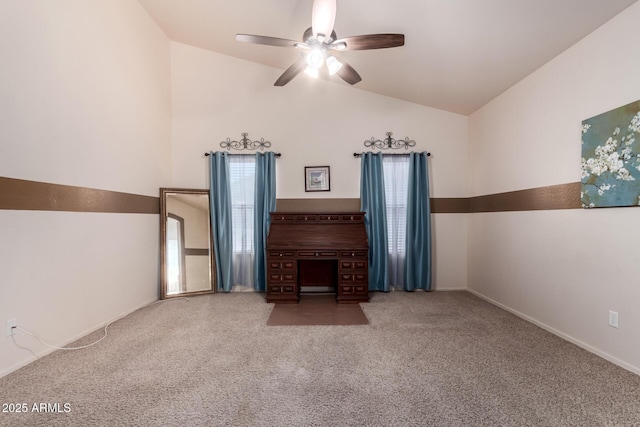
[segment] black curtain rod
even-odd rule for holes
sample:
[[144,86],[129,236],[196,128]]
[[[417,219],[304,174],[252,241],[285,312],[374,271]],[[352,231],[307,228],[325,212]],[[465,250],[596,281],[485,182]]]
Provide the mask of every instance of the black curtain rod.
[[[408,156],[411,154],[407,153],[382,153],[383,155],[398,156]],[[363,153],[353,153],[353,156],[356,158],[361,157],[361,154]],[[431,152],[427,152],[427,156],[431,156]]]
[[[240,154],[232,153],[226,153],[236,156],[253,156],[256,154],[248,154],[244,153]],[[281,153],[275,153],[275,157],[277,158],[281,157]],[[208,156],[211,154],[208,152],[203,154],[205,155],[203,156]]]

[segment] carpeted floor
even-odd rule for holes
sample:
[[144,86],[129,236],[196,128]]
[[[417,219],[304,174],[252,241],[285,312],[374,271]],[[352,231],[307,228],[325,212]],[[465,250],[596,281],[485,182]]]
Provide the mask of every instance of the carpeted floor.
[[299,304],[276,304],[273,309],[267,321],[267,325],[272,326],[299,326],[322,325],[367,325],[368,321],[359,304],[338,304],[335,295],[320,295],[308,294],[300,296]]
[[[581,349],[466,292],[373,293],[371,302],[361,305],[370,324],[349,326],[266,326],[273,305],[265,303],[263,295],[250,293],[209,295],[154,304],[112,324],[107,339],[85,350],[53,353],[0,380],[0,403],[27,403],[30,409],[37,402],[68,404],[69,413],[0,413],[0,425],[19,426],[640,426],[640,377]],[[97,331],[74,344],[79,345],[94,341],[102,335]],[[28,337],[18,336],[23,344],[28,344]]]

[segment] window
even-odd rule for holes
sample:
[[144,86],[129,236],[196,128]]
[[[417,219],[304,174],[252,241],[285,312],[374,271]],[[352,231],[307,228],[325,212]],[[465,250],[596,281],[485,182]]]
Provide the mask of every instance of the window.
[[406,215],[408,188],[409,160],[408,156],[391,155],[383,156],[383,168],[385,187],[386,210],[388,234],[388,252],[390,285],[393,287],[404,287],[404,269],[406,238]]
[[255,183],[255,156],[229,155],[230,188],[232,212],[232,236],[233,270],[232,274],[234,290],[253,289],[254,229],[254,205]]
[[184,219],[174,214],[168,214],[166,229],[167,238],[166,245],[167,287],[166,291],[167,295],[177,294],[186,291],[184,273],[185,255],[184,232]]

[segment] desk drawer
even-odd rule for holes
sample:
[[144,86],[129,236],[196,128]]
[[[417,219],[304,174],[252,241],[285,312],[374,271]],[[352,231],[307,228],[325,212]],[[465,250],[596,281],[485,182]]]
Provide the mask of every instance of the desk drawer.
[[296,277],[295,273],[289,273],[269,272],[268,279],[269,285],[273,284],[286,283],[296,283]]
[[340,261],[340,269],[344,271],[345,270],[367,270],[367,261]]
[[353,251],[341,251],[340,253],[340,257],[343,258],[367,258],[367,252],[365,251],[359,250],[355,250]]
[[268,252],[268,256],[270,257],[279,258],[285,257],[289,258],[293,258],[295,256],[295,252],[293,251],[274,251],[272,250]]
[[294,215],[286,214],[273,214],[271,218],[273,222],[279,222],[277,223],[283,222],[288,223],[286,222],[292,223],[294,220]]
[[344,285],[340,285],[340,288],[339,293],[343,295],[363,295],[368,293],[368,291],[367,286],[363,285],[355,285],[357,286],[350,285],[348,286]]
[[268,266],[269,264],[269,271],[274,270],[287,270],[291,271],[296,269],[296,265],[295,261],[291,260],[282,260],[284,261],[276,260],[274,261],[270,260]]
[[322,222],[328,221],[329,222],[335,221],[339,221],[340,220],[340,216],[338,215],[320,215],[318,219]]
[[337,258],[337,251],[298,251],[297,256],[298,254],[298,258]]
[[277,294],[284,294],[295,295],[296,293],[296,289],[295,285],[284,285],[280,286],[274,285],[270,285],[269,284],[268,289],[270,295]]
[[339,279],[340,279],[339,284],[368,284],[367,276],[368,277],[367,273],[351,273],[341,272]]

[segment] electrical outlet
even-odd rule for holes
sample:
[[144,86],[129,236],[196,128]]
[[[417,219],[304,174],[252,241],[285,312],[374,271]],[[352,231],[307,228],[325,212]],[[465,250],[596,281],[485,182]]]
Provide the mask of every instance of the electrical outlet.
[[6,332],[6,336],[11,336],[17,331],[14,329],[13,328],[17,326],[17,321],[14,317],[14,319],[9,319],[6,324],[7,326]]
[[618,312],[617,312],[610,310],[609,311],[609,326],[616,328],[618,328],[618,321],[619,319]]

